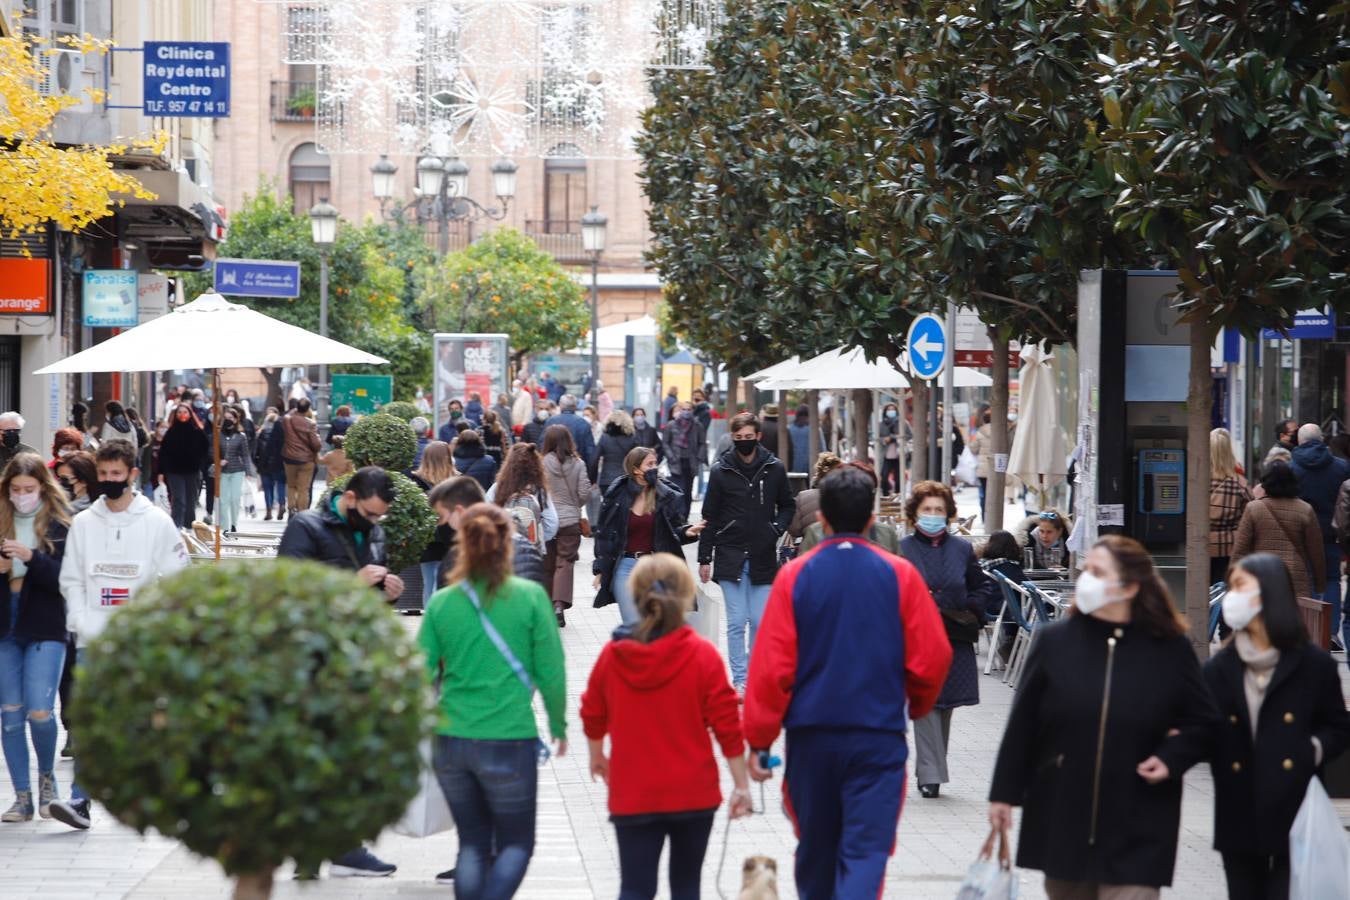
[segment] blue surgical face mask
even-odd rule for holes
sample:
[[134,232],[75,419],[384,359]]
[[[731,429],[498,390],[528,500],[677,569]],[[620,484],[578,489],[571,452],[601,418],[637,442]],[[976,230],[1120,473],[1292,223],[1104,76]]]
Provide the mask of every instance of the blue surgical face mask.
[[886,410],[885,414],[885,418],[889,420],[893,420],[898,418],[898,411],[891,409],[893,410]]
[[633,419],[634,425],[639,428],[645,427],[647,420],[645,416],[635,416]]
[[930,536],[936,536],[946,531],[948,523],[947,516],[933,514],[927,515],[922,514],[917,516],[916,526],[919,531]]

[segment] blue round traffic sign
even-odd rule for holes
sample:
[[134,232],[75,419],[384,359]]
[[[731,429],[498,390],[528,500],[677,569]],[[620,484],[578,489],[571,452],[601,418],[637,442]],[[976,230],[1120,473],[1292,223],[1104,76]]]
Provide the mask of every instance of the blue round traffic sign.
[[949,351],[947,338],[942,320],[935,315],[926,313],[915,319],[908,332],[907,347],[910,367],[915,376],[925,380],[931,380],[941,373],[948,361]]

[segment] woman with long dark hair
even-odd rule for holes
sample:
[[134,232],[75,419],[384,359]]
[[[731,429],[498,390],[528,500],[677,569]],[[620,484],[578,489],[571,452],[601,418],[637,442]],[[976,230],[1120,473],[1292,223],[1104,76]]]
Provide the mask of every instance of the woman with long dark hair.
[[626,477],[613,483],[605,494],[594,532],[595,539],[593,571],[598,592],[593,605],[598,608],[614,603],[618,603],[623,624],[631,626],[637,623],[639,614],[628,584],[629,578],[639,559],[654,552],[681,554],[683,545],[697,541],[707,522],[691,526],[686,523],[684,498],[681,491],[659,477],[655,450],[645,447],[634,447],[624,461]]
[[[609,808],[618,840],[621,877],[620,896],[626,900],[648,900],[656,896],[662,849],[669,839],[669,880],[672,899],[697,898],[703,861],[721,794],[709,731],[723,751],[734,784],[728,812],[733,819],[751,812],[744,741],[736,697],[718,649],[685,625],[685,614],[694,604],[695,584],[684,557],[659,552],[641,559],[630,577],[631,591],[641,618],[632,629],[621,629],[598,657],[581,700],[581,715],[589,745],[591,778],[604,780],[609,790]],[[606,734],[612,743],[608,757],[603,747]]]
[[[990,823],[998,830],[1011,828],[1013,806],[1024,808],[1016,865],[1043,871],[1050,900],[1096,898],[1109,888],[1130,888],[1130,898],[1154,898],[1172,881],[1180,822],[1181,776],[1195,758],[1187,748],[1214,728],[1216,715],[1182,619],[1143,545],[1131,538],[1115,535],[1102,538],[1090,549],[1075,588],[1074,608],[1058,621],[1038,627],[1000,747],[990,792]],[[1141,776],[1161,762],[1174,777],[1165,784],[1150,785]]]
[[[44,818],[50,818],[50,805],[60,797],[54,775],[57,729],[54,708],[67,648],[66,612],[58,581],[71,517],[67,499],[42,459],[35,453],[17,453],[0,476],[0,584],[0,718],[3,722],[3,752],[17,799],[0,817],[1,822],[31,821],[35,811]],[[29,734],[38,765],[39,789],[36,805],[32,795],[27,739]]]
[[[1346,710],[1336,663],[1328,653],[1309,642],[1286,564],[1275,554],[1259,553],[1243,557],[1229,570],[1222,613],[1234,636],[1204,666],[1204,676],[1220,717],[1182,765],[1208,757],[1215,783],[1215,849],[1222,854],[1230,899],[1273,900],[1289,897],[1289,834],[1308,785],[1326,761],[1337,758],[1350,744],[1350,715]],[[1164,762],[1155,759],[1141,774],[1153,785],[1178,778]]]
[[438,683],[442,718],[434,743],[433,765],[458,829],[458,855],[453,877],[458,896],[491,897],[512,897],[525,875],[534,847],[538,768],[541,746],[531,702],[535,688],[540,692],[559,757],[567,751],[565,669],[559,633],[548,596],[539,585],[512,575],[514,522],[504,509],[482,502],[465,509],[458,523],[456,562],[447,579],[447,588],[432,596],[417,639],[426,657],[429,682]]
[[159,449],[159,466],[169,490],[173,522],[180,528],[190,528],[195,517],[197,500],[201,487],[201,470],[209,448],[207,436],[188,404],[180,404],[175,410],[172,420]]
[[545,431],[542,466],[547,482],[549,496],[557,510],[558,528],[553,538],[546,542],[545,570],[551,577],[551,596],[559,627],[566,627],[565,611],[573,606],[574,566],[579,556],[583,512],[594,491],[584,463],[577,454],[571,432],[564,425],[552,425]]

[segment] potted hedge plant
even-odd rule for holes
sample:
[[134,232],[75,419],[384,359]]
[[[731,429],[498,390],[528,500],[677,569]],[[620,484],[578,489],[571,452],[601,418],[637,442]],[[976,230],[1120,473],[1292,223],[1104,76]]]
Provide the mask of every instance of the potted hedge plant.
[[192,567],[160,582],[113,617],[104,633],[92,643],[78,675],[77,714],[81,726],[80,779],[109,812],[141,833],[151,829],[179,838],[192,852],[215,859],[234,880],[236,900],[270,897],[274,872],[288,858],[307,870],[375,835],[402,816],[419,783],[419,743],[433,724],[423,663],[408,635],[377,594],[349,573],[304,560]]
[[[402,473],[410,469],[416,456],[417,442],[412,430],[406,422],[396,416],[381,412],[360,418],[348,431],[344,447],[349,458],[356,467],[376,465],[389,471],[394,484],[396,495],[383,526],[385,532],[390,570],[401,573],[418,565],[423,551],[432,538],[437,519],[420,487]],[[347,480],[340,477],[331,484],[334,489],[343,489]]]
[[392,401],[381,406],[379,412],[395,416],[405,422],[411,422],[411,420],[423,414],[414,403],[407,401]]

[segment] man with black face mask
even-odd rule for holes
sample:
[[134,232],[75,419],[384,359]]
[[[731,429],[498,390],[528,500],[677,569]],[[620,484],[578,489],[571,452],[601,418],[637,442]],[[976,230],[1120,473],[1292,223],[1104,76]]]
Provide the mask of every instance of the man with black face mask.
[[[358,469],[342,489],[330,489],[315,509],[297,512],[288,521],[278,549],[278,557],[313,560],[353,572],[366,584],[379,591],[392,604],[405,589],[402,580],[388,569],[384,532],[380,524],[384,520],[395,497],[394,483],[383,469],[371,466]],[[377,877],[390,875],[397,869],[361,846],[347,852],[331,861],[330,874],[336,877]]]
[[[70,525],[58,583],[67,605],[67,626],[76,635],[77,666],[87,644],[101,633],[112,614],[120,607],[134,603],[142,588],[160,578],[187,567],[189,559],[184,541],[169,515],[133,489],[138,482],[135,447],[123,439],[104,440],[94,455],[99,498]],[[89,802],[76,783],[72,784],[70,799],[51,804],[52,817],[81,831],[90,827]]]
[[6,466],[15,455],[22,452],[37,453],[35,449],[21,442],[20,437],[25,423],[23,418],[18,412],[8,411],[0,414],[0,471]]
[[718,457],[711,469],[702,514],[708,524],[700,538],[698,554],[700,580],[705,583],[715,577],[724,594],[727,619],[728,653],[734,686],[742,693],[747,677],[748,660],[777,570],[777,541],[786,530],[796,509],[783,463],[761,443],[762,434],[759,420],[751,413],[735,415],[728,426],[733,446]]

